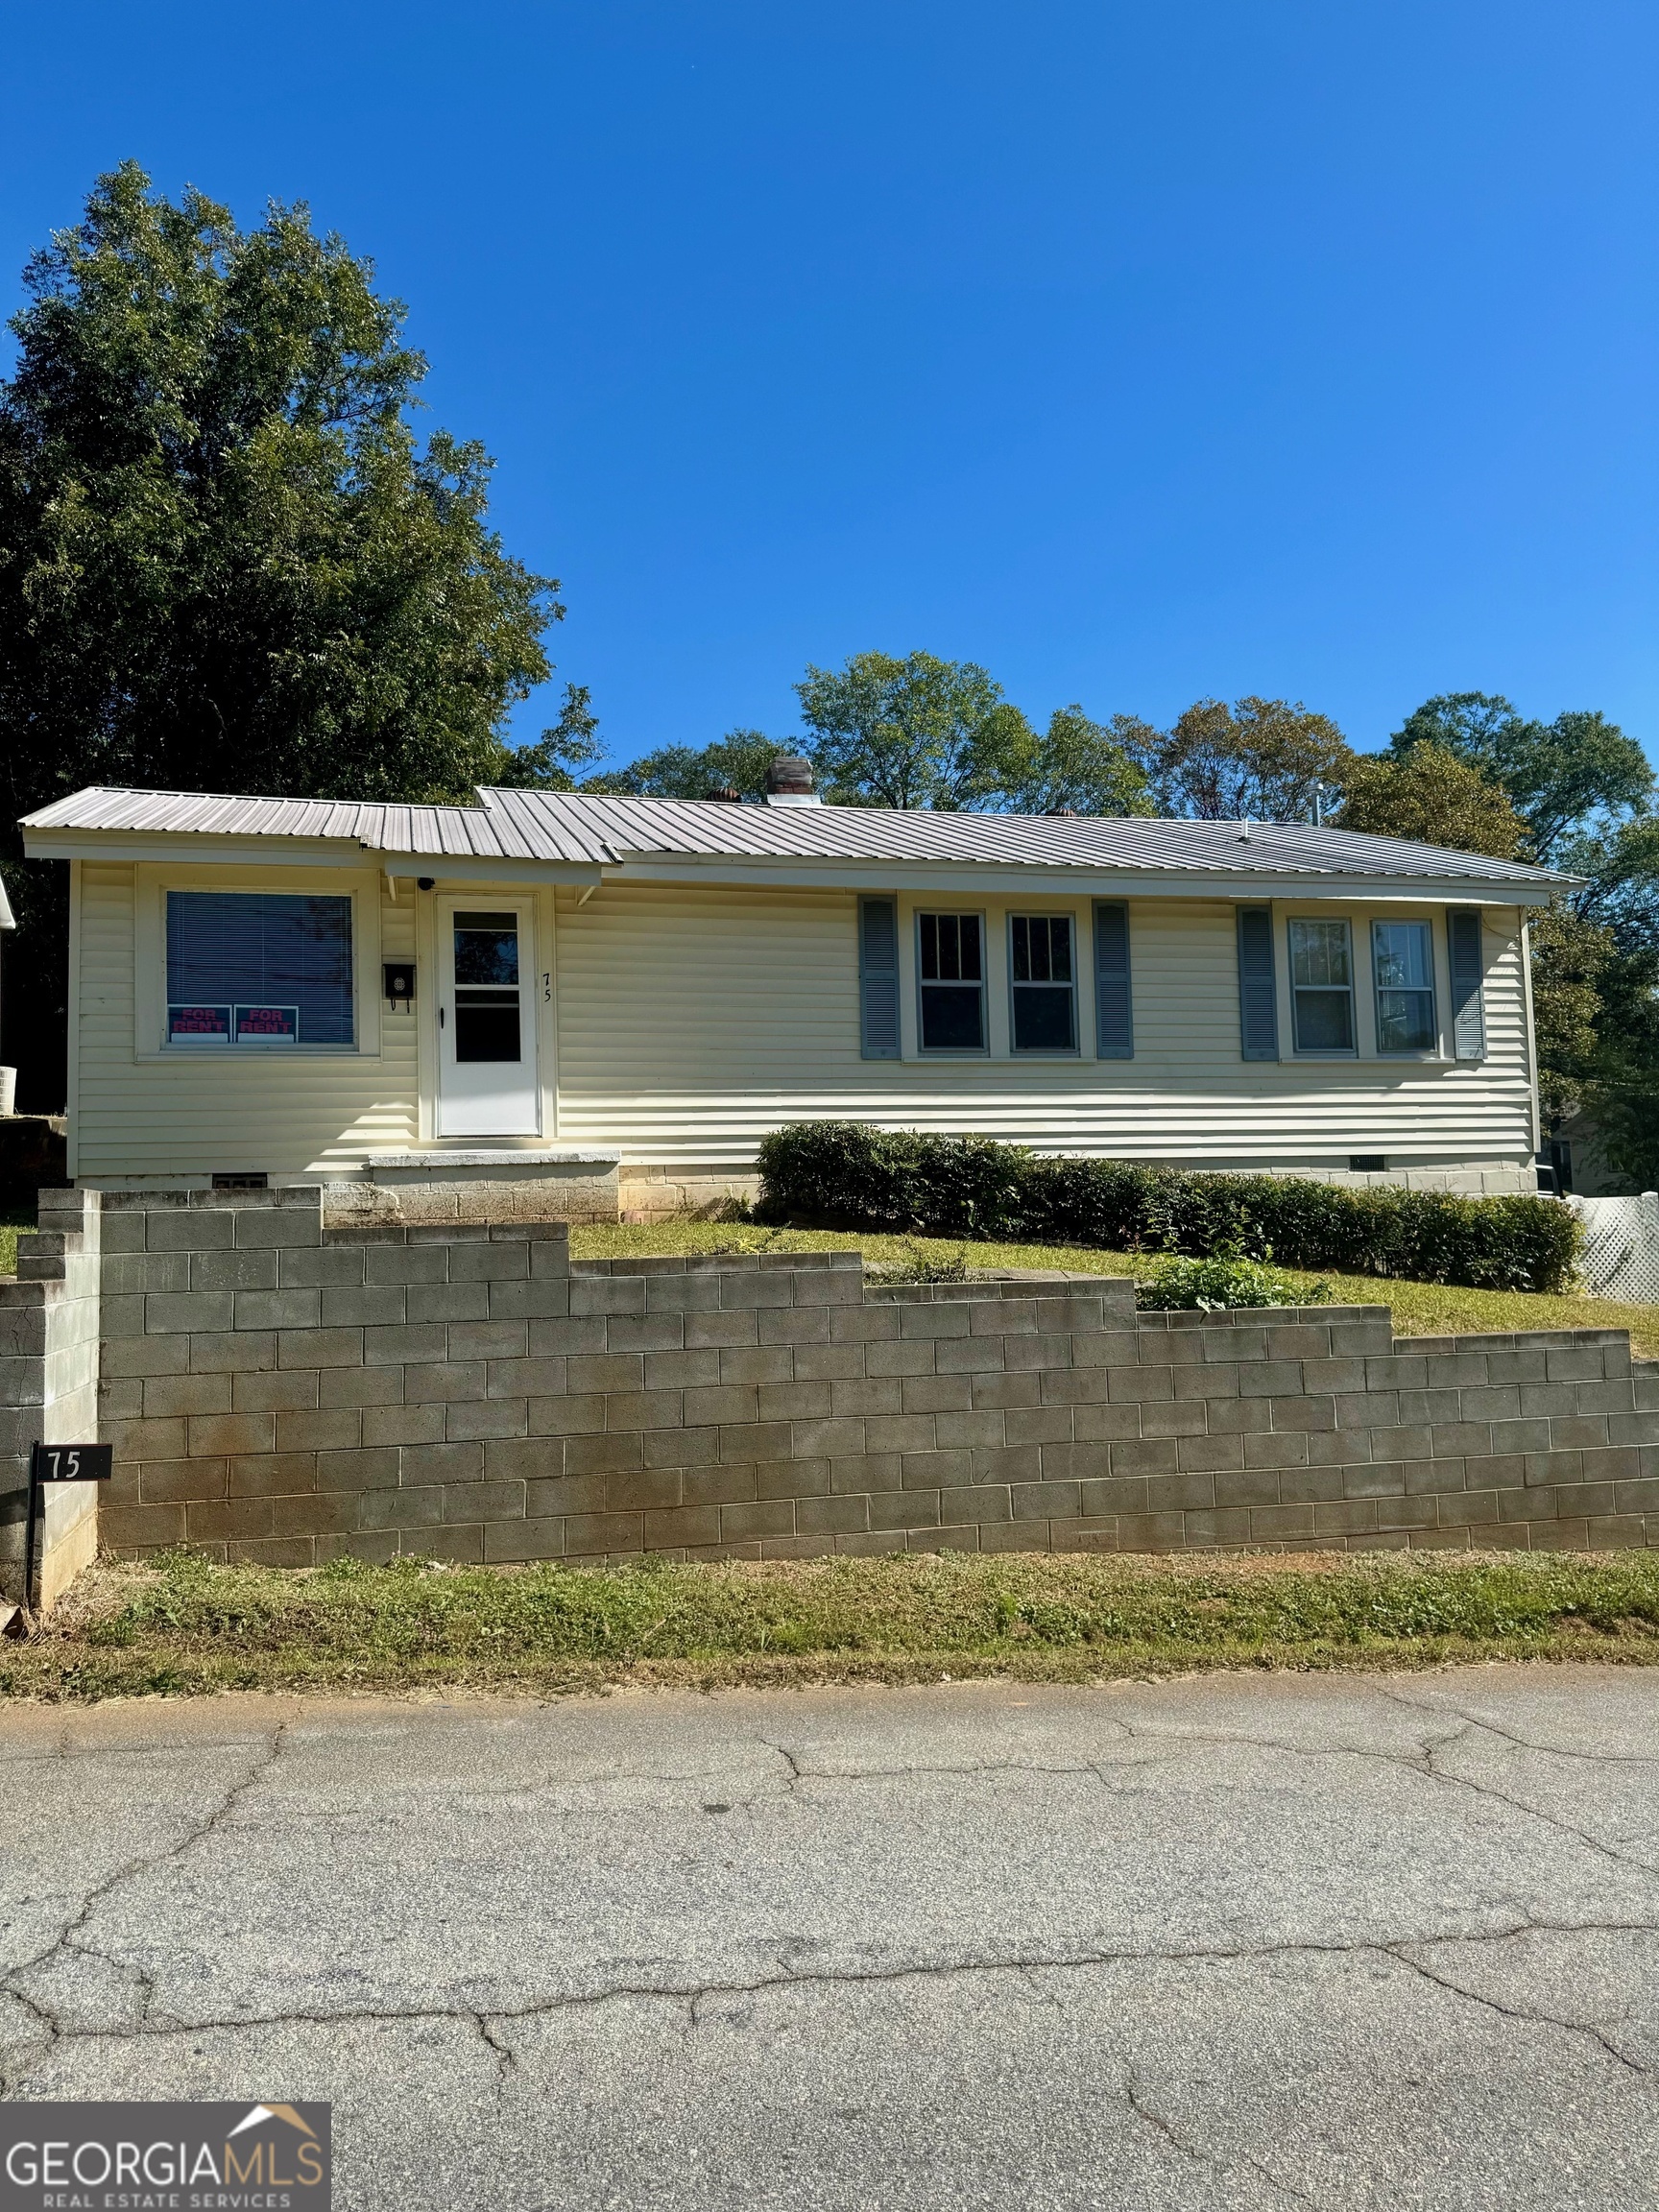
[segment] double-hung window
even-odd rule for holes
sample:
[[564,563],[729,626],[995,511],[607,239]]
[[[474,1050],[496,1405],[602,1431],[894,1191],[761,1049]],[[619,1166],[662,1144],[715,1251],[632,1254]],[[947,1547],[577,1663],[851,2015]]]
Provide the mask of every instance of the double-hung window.
[[919,913],[918,927],[921,1046],[926,1051],[981,1052],[986,1049],[986,1032],[983,929],[979,914]]
[[173,891],[166,894],[166,1041],[170,1047],[226,1049],[352,1048],[354,1042],[351,900],[344,896]]
[[1012,1042],[1015,1052],[1070,1053],[1078,1049],[1071,918],[1065,915],[1010,916],[1010,962],[1012,1003]]
[[1355,1048],[1353,965],[1349,925],[1345,920],[1291,919],[1288,926],[1294,1043],[1298,1053],[1351,1053]]
[[1432,1052],[1436,1042],[1431,933],[1427,922],[1376,922],[1371,925],[1378,1045],[1380,1053]]

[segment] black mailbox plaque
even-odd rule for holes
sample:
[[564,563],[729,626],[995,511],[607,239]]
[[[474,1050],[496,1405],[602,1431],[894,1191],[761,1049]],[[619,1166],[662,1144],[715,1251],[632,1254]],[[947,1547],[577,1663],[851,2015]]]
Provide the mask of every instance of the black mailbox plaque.
[[32,1446],[31,1472],[34,1481],[79,1481],[110,1479],[112,1473],[112,1444],[50,1444],[37,1442]]
[[40,1484],[46,1482],[76,1482],[108,1480],[112,1474],[112,1445],[93,1443],[56,1443],[35,1442],[30,1452],[23,1596],[24,1606],[33,1606]]

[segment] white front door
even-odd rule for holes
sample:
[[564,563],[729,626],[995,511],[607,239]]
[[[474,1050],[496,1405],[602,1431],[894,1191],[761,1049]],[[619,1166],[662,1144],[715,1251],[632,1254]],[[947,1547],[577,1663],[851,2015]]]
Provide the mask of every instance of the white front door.
[[437,1128],[441,1136],[520,1136],[540,1133],[534,980],[533,909],[530,901],[441,901],[437,915],[439,964],[439,1089]]

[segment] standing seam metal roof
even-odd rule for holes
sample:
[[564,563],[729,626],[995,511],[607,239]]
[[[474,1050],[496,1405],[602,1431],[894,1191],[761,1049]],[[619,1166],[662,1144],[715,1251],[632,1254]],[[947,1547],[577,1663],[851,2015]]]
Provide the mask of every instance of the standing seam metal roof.
[[378,853],[614,864],[635,856],[919,862],[1204,874],[1457,878],[1545,887],[1573,880],[1556,871],[1427,845],[1298,824],[1227,822],[1162,818],[1040,817],[826,806],[788,807],[484,788],[477,806],[404,805],[88,788],[24,818],[24,828],[348,840]]

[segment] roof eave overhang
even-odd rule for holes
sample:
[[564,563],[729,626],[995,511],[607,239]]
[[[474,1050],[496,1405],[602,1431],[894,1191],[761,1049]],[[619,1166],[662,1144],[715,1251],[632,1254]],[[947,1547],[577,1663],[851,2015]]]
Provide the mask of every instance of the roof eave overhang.
[[969,864],[953,861],[833,859],[776,861],[717,855],[627,854],[604,870],[606,881],[711,883],[762,887],[950,893],[1011,889],[1033,895],[1064,896],[1209,898],[1232,902],[1319,899],[1548,906],[1573,887],[1572,880],[1504,880],[1451,875],[1427,878],[1275,870],[1230,875],[1217,871],[1075,867],[999,861]]
[[1048,897],[1080,896],[1277,901],[1288,899],[1548,906],[1576,886],[1574,878],[1489,878],[1450,874],[1429,878],[1266,868],[1235,874],[1210,869],[1140,869],[1012,861],[897,860],[839,855],[781,858],[722,854],[624,854],[609,859],[561,859],[454,853],[377,851],[359,839],[25,828],[23,844],[30,858],[95,859],[220,866],[373,867],[397,879],[518,882],[589,886],[604,881],[799,889],[982,894],[994,889]]
[[600,863],[445,853],[383,853],[355,838],[223,837],[189,831],[174,833],[24,829],[24,849],[30,858],[97,859],[218,866],[373,867],[402,879],[428,876],[457,879],[590,884],[600,880]]

